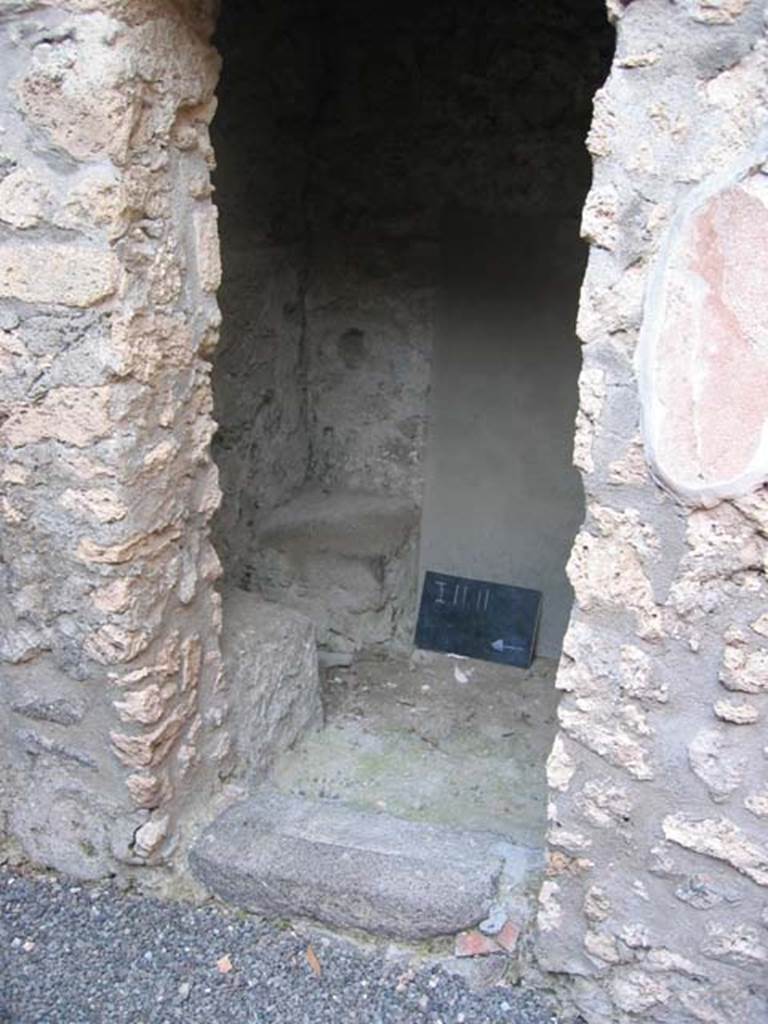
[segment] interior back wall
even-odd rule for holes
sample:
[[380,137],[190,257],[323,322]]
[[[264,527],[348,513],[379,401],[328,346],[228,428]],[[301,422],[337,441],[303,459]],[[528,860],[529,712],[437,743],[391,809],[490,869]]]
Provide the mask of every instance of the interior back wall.
[[[401,495],[421,506],[429,447],[430,396],[446,210],[457,207],[487,221],[500,216],[564,216],[571,232],[589,182],[589,164],[584,146],[592,96],[603,75],[612,40],[600,4],[469,2],[368,4],[308,2],[248,4],[227,0],[216,40],[225,62],[213,135],[219,163],[216,179],[224,262],[222,342],[213,375],[220,432],[215,446],[225,498],[218,522],[219,549],[233,581],[247,577],[247,541],[260,517],[306,485]],[[568,361],[573,393],[567,416],[575,410],[577,358]],[[594,31],[585,32],[582,7],[593,12]],[[502,521],[494,526],[495,537],[516,525]],[[569,323],[567,343],[579,351]],[[433,516],[432,540],[443,529]],[[465,543],[483,545],[481,534]]]

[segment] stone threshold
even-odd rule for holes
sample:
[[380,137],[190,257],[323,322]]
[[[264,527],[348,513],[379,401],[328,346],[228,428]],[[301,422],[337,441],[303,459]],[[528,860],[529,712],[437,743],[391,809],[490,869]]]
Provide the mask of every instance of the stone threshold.
[[202,834],[190,852],[190,866],[195,876],[207,889],[227,903],[268,918],[306,918],[339,931],[358,931],[405,941],[419,941],[455,935],[457,956],[485,955],[492,952],[512,953],[529,911],[526,896],[541,868],[542,852],[507,842],[497,835],[405,820],[388,814],[363,811],[332,800],[309,799],[283,794],[265,785],[250,798],[227,809]]

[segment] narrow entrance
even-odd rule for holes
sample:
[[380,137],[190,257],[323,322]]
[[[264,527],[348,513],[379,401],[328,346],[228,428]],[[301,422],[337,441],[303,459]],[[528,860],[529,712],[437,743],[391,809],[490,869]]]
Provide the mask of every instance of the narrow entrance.
[[[572,600],[563,568],[584,508],[579,479],[570,463],[580,359],[573,327],[585,254],[578,240],[578,220],[590,179],[585,141],[593,94],[607,72],[613,42],[601,0],[352,3],[317,0],[227,0],[216,39],[225,62],[213,135],[224,269],[222,338],[213,377],[219,431],[214,446],[224,497],[215,535],[228,590],[239,589],[237,616],[225,617],[225,646],[239,643],[232,631],[285,609],[291,624],[269,636],[295,634],[296,612],[311,622],[317,634],[325,728],[289,733],[292,748],[261,759],[251,784],[268,779],[271,794],[325,806],[393,816],[395,820],[493,836],[532,850],[542,848],[545,823],[544,764],[555,730],[554,671]],[[528,671],[416,651],[413,642],[419,584],[426,569],[536,588],[544,594],[538,656]]]

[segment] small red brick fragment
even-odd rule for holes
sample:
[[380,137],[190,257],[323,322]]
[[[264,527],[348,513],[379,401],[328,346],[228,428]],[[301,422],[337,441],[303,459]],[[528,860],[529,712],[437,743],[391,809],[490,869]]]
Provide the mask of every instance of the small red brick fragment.
[[519,928],[512,919],[508,919],[502,929],[494,938],[495,942],[506,952],[510,954],[515,951],[520,932]]
[[460,957],[468,957],[483,956],[500,952],[500,948],[494,938],[486,936],[477,930],[463,931],[457,935],[455,945],[455,956]]

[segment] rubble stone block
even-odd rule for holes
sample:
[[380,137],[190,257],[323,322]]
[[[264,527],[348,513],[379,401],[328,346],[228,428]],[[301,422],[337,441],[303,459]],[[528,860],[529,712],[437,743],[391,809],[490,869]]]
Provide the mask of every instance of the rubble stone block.
[[259,595],[234,589],[224,596],[222,646],[224,670],[232,689],[232,705],[236,710],[235,724],[240,771],[250,778],[256,778],[264,774],[279,753],[293,745],[306,730],[320,724],[322,717],[315,632],[312,622],[298,613],[262,599]]

